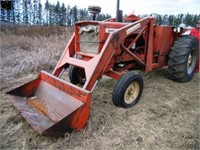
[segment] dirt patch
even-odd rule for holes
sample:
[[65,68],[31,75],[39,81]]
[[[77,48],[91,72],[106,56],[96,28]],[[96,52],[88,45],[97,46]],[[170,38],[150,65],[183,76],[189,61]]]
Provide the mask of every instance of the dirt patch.
[[199,74],[196,74],[191,82],[180,84],[172,81],[166,78],[167,73],[165,68],[156,70],[149,73],[143,74],[145,85],[142,97],[140,101],[135,107],[128,109],[118,108],[112,104],[112,90],[116,81],[112,79],[105,77],[98,83],[93,93],[92,97],[90,117],[87,125],[85,129],[76,133],[67,134],[65,138],[56,138],[44,137],[37,134],[24,119],[8,100],[5,92],[29,81],[35,78],[41,69],[51,72],[70,38],[70,34],[61,34],[59,35],[53,34],[48,37],[44,36],[38,36],[18,35],[11,33],[1,32],[1,45],[0,74],[1,82],[0,105],[0,118],[1,122],[0,127],[1,140],[0,144],[2,149],[112,149],[192,149],[199,149],[199,118],[200,114],[199,103]]

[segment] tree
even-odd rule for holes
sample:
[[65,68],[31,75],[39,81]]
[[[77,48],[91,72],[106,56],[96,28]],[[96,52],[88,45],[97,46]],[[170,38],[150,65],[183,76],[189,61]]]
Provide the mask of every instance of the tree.
[[173,26],[175,23],[175,16],[174,15],[170,15],[168,19],[169,25]]
[[70,26],[71,26],[71,9],[69,5],[68,5],[66,9],[66,17],[67,25]]
[[38,24],[43,24],[42,11],[42,5],[40,0],[39,1],[39,6],[38,13],[38,17],[39,21]]
[[178,14],[178,15],[175,20],[175,26],[179,26],[183,21],[183,19],[184,15],[182,14]]
[[98,15],[96,20],[101,21],[105,20],[112,17],[110,16],[112,15],[106,14],[100,14]]
[[55,22],[54,23],[58,25],[59,23],[60,25],[61,19],[61,13],[60,4],[58,0],[57,3],[55,7]]
[[196,25],[198,22],[199,19],[200,21],[200,15],[198,16],[197,14],[193,16],[192,21],[192,22],[191,26],[196,27]]
[[165,25],[169,25],[169,23],[168,20],[169,22],[168,18],[169,18],[167,14],[165,14],[162,18],[162,24]]
[[75,6],[71,8],[71,12],[72,16],[71,15],[72,25],[74,25],[78,20],[78,12],[76,4]]
[[21,14],[23,13],[19,12],[22,10],[20,8],[21,4],[20,0],[15,0],[14,3],[14,9],[13,7],[14,11],[14,15],[15,21],[13,22],[17,23],[21,23]]
[[37,24],[39,17],[38,16],[38,12],[39,4],[38,0],[33,0],[33,10],[31,14],[33,17],[33,24]]
[[64,26],[65,24],[66,26],[67,20],[66,16],[67,16],[66,8],[64,3],[62,3],[61,11],[60,16],[61,14],[60,19],[60,25]]
[[0,14],[1,18],[1,21],[4,22],[6,21],[6,10],[5,9],[1,9],[1,16]]
[[[75,5],[76,6],[70,7],[68,4],[67,8],[64,3],[60,4],[61,3],[57,0],[57,4],[52,4],[47,0],[46,1],[44,7],[44,9],[41,3],[41,0],[13,0],[13,7],[11,10],[1,9],[0,14],[0,18],[1,22],[23,23],[30,24],[38,24],[55,25],[59,25],[66,26],[64,25],[72,26],[78,21],[91,19],[91,17],[88,12],[87,9],[83,8],[79,8]],[[169,15],[165,15],[157,18],[157,22],[161,22],[166,25],[178,26],[182,23],[184,23],[188,26],[192,26],[195,27],[197,23],[200,19],[200,15],[186,13],[188,14]],[[102,13],[98,15],[97,16],[96,20],[101,21],[112,17],[111,16],[111,15]]]
[[45,21],[48,26],[50,22],[49,19],[50,21],[49,16],[50,5],[48,0],[46,0],[45,7],[46,15],[46,19],[45,17],[46,21]]
[[187,15],[185,17],[184,22],[186,25],[187,26],[192,25],[192,21],[193,17],[191,14],[187,13]]
[[85,9],[79,9],[78,12],[78,19],[79,21],[83,20],[87,20],[89,17],[88,11],[84,8]]
[[15,4],[14,0],[11,4],[11,8],[9,9],[0,8],[3,10],[1,12],[2,18],[5,22],[9,22],[14,23],[15,22],[14,7],[14,2]]
[[23,0],[23,9],[24,7],[23,12],[23,23],[28,23],[29,22],[28,11],[28,3],[31,1],[29,0]]
[[49,8],[49,24],[52,25],[53,25],[54,21],[54,5],[51,5],[50,3]]

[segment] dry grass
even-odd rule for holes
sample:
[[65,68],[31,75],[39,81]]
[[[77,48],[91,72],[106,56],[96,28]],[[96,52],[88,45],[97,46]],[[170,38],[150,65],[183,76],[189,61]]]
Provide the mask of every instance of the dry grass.
[[[115,107],[111,102],[112,89],[116,81],[109,78],[105,78],[98,84],[93,93],[92,100],[90,118],[85,129],[77,133],[67,134],[65,138],[54,138],[39,136],[22,117],[16,109],[9,102],[5,92],[32,79],[38,74],[41,69],[51,71],[55,65],[67,43],[71,33],[71,29],[62,28],[62,33],[54,33],[50,34],[51,30],[45,29],[49,36],[45,34],[39,35],[43,31],[37,30],[37,35],[29,36],[32,31],[36,32],[35,27],[30,27],[20,34],[13,32],[17,30],[7,32],[8,28],[1,31],[1,57],[0,61],[1,67],[0,73],[1,83],[0,106],[0,119],[1,149],[90,149],[144,149],[175,149],[179,150],[190,149],[200,149],[199,128],[199,118],[200,114],[199,103],[199,74],[196,74],[191,82],[182,84],[176,83],[165,78],[166,74],[166,69],[160,69],[144,75],[145,86],[141,101],[134,107],[130,109],[124,109]],[[69,34],[64,34],[69,32]]]
[[64,49],[66,44],[67,43],[71,33],[71,28],[67,29],[63,27],[56,27],[59,32],[52,31],[55,27],[37,27],[39,26],[33,27],[26,27],[23,32],[23,27],[19,27],[1,27],[2,31],[0,36],[1,50],[0,68],[1,84],[1,88],[4,88],[4,84],[6,82],[25,75],[38,73],[39,71],[43,69],[48,71],[52,71]]

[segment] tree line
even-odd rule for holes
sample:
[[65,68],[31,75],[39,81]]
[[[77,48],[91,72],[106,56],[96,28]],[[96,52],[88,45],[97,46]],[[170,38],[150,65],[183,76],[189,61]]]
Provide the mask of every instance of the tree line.
[[157,17],[157,20],[160,24],[172,26],[178,26],[182,24],[183,25],[187,26],[196,27],[196,25],[198,22],[199,19],[200,21],[200,14],[191,14],[187,13],[187,14],[170,15],[159,15],[159,17]]
[[[86,8],[79,8],[76,6],[70,7],[72,6],[67,5],[66,7],[64,3],[61,4],[58,0],[56,4],[52,4],[47,0],[46,1],[44,5],[41,4],[41,0],[14,0],[16,1],[12,1],[12,5],[11,9],[1,9],[0,16],[0,21],[3,22],[18,24],[42,25],[63,25],[72,26],[75,22],[83,20],[89,20],[91,17]],[[111,15],[102,13],[97,16],[97,20],[104,20],[111,17]]]
[[[52,4],[47,0],[46,1],[44,5],[41,4],[41,0],[13,0],[11,4],[11,9],[1,9],[0,16],[0,21],[3,22],[18,24],[42,25],[55,25],[70,26],[74,25],[75,22],[83,20],[87,20],[91,19],[91,17],[86,8],[79,8],[76,6],[70,7],[72,6],[67,5],[66,7],[64,3],[61,4],[58,0],[56,4]],[[163,15],[157,18],[159,22],[165,25],[179,26],[183,22],[186,26],[190,26],[195,27],[199,19],[200,21],[200,14],[192,14],[186,13],[188,14],[168,15]],[[97,20],[101,21],[111,17],[111,15],[107,14],[100,13],[97,17]]]

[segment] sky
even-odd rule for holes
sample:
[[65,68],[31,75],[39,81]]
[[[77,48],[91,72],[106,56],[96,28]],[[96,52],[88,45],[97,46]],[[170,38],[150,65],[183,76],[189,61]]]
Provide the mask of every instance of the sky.
[[[182,13],[184,14],[188,13],[193,14],[200,14],[200,0],[120,0],[120,9],[123,10],[123,14],[128,14],[134,12],[136,15],[141,14],[149,14],[153,13],[164,14],[174,14],[174,15]],[[65,5],[69,5],[73,7],[73,6],[77,5],[78,8],[88,8],[89,5],[93,5],[100,6],[102,10],[101,12],[103,13],[107,13],[115,17],[116,11],[116,1],[118,0],[59,0],[61,4],[62,3],[65,2]],[[49,0],[50,3],[52,3],[56,4],[57,0]],[[45,4],[46,0],[41,0],[43,4],[44,2]]]

